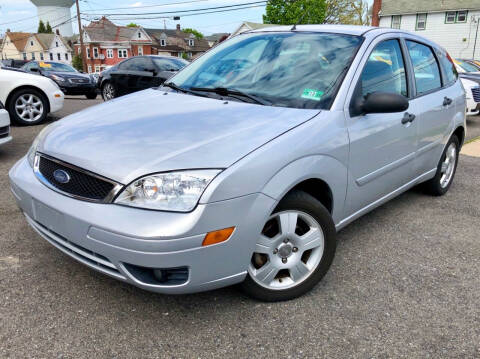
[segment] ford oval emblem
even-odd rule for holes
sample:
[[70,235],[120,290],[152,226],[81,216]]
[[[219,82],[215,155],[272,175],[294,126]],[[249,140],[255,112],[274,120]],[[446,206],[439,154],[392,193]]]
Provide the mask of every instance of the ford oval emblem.
[[70,175],[65,171],[61,169],[58,169],[53,172],[53,176],[55,180],[59,183],[64,184],[68,183],[70,180]]

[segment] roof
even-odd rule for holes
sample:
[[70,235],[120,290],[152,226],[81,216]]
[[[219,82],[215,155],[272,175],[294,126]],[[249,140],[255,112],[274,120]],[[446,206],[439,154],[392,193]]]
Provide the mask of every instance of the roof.
[[[297,25],[295,31],[300,32],[300,31],[309,32],[326,32],[344,34],[356,35],[358,36],[363,34],[367,31],[374,29],[379,29],[376,27],[367,26],[349,25]],[[271,27],[254,30],[253,32],[272,32],[287,31],[291,31],[293,25],[273,26],[270,25]]]
[[480,9],[480,0],[433,0],[383,0],[380,15],[381,16],[400,14],[418,13],[425,12],[440,12],[450,10],[467,10]]
[[34,35],[43,48],[45,50],[49,49],[55,36],[55,34],[39,33],[38,34],[34,34]]
[[29,37],[33,34],[30,33],[20,32],[7,32],[5,38],[6,41],[7,36],[14,45],[19,52],[23,52]]
[[223,37],[227,37],[231,34],[229,33],[214,33],[214,34],[207,36],[204,37],[205,40],[210,41],[217,41],[221,39]]
[[[172,29],[160,29],[144,28],[145,32],[154,40],[154,43],[159,50],[182,52],[191,52],[206,51],[210,48],[206,39],[204,38],[199,39],[194,36],[194,46],[189,46],[185,39],[191,38],[191,33],[187,33],[180,30]],[[160,39],[165,38],[166,36],[167,44],[166,46],[160,46]]]

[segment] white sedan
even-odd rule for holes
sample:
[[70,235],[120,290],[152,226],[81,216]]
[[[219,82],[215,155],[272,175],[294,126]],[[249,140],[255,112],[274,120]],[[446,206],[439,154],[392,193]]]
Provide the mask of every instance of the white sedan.
[[12,138],[10,135],[10,120],[8,112],[3,108],[3,105],[0,101],[0,145],[2,145],[10,141]]
[[64,95],[56,83],[49,78],[12,69],[0,68],[0,101],[4,104],[6,109],[10,115],[12,122],[22,125],[33,125],[38,124],[45,120],[48,114],[59,110],[63,107],[64,99]]
[[467,103],[466,113],[468,116],[472,115],[476,115],[479,113],[480,95],[480,87],[478,83],[474,81],[464,78],[460,78],[462,83],[465,90],[466,98],[466,105]]

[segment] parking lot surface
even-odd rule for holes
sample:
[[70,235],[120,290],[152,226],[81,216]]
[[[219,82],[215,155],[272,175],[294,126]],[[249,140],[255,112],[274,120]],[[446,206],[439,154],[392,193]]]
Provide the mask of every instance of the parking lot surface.
[[[330,272],[313,291],[301,298],[289,302],[265,304],[249,299],[234,287],[187,296],[168,296],[149,293],[99,274],[67,257],[38,236],[27,224],[10,193],[7,174],[12,165],[26,153],[33,139],[43,126],[13,129],[13,142],[0,148],[0,339],[0,358],[59,358],[102,357],[135,358],[283,357],[376,358],[480,358],[480,158],[461,156],[455,182],[446,196],[434,198],[413,189],[363,217],[340,232],[337,254]],[[61,113],[50,116],[52,121],[100,101],[70,98]],[[469,120],[469,139],[480,135],[480,118]],[[217,258],[220,265],[229,258]]]

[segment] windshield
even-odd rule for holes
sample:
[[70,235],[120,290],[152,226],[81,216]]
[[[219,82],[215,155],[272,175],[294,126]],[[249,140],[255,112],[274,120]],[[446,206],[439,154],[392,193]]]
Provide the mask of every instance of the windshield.
[[38,64],[41,69],[45,71],[64,72],[77,72],[74,68],[66,64],[51,62],[39,62]]
[[457,63],[464,71],[469,72],[479,72],[480,70],[478,67],[470,63],[465,62],[457,60]]
[[328,33],[254,33],[239,35],[218,45],[169,80],[177,86],[188,89],[203,88],[223,88],[234,90],[266,100],[276,106],[300,108],[328,108],[333,100],[334,94],[363,39],[358,36]]
[[162,58],[152,57],[152,60],[161,71],[177,71],[181,69],[186,66],[188,62],[182,59],[168,58]]

